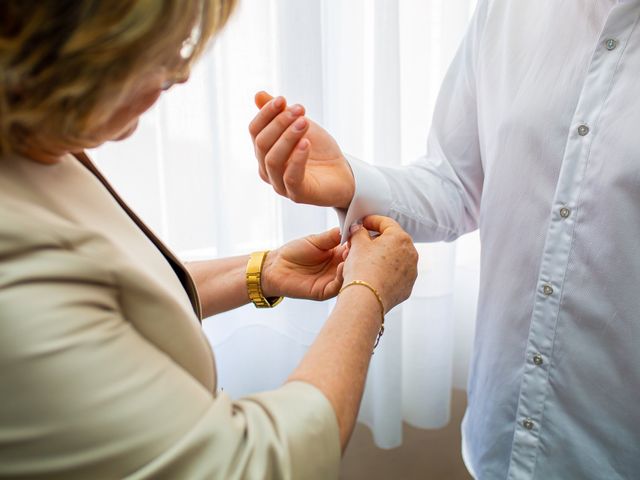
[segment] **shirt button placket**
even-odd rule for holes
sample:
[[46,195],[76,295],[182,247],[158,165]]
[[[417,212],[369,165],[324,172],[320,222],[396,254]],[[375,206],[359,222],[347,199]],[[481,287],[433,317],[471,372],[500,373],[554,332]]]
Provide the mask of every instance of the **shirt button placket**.
[[[594,58],[589,65],[589,75],[583,86],[569,129],[567,143],[562,160],[563,164],[552,205],[551,218],[543,251],[543,257],[535,286],[537,290],[534,302],[527,356],[515,419],[516,429],[512,446],[508,480],[535,478],[535,465],[538,460],[538,437],[543,434],[542,413],[547,397],[554,398],[549,383],[549,369],[554,361],[553,348],[557,333],[556,327],[561,316],[560,297],[565,295],[563,285],[567,270],[572,244],[574,222],[579,212],[574,210],[579,207],[578,198],[584,173],[590,154],[590,143],[599,121],[598,114],[608,95],[603,86],[610,85],[628,40],[614,33],[614,27],[619,33],[623,20],[631,33],[638,17],[622,10],[609,16],[604,27],[605,36],[599,38]],[[551,442],[559,440],[548,433]]]

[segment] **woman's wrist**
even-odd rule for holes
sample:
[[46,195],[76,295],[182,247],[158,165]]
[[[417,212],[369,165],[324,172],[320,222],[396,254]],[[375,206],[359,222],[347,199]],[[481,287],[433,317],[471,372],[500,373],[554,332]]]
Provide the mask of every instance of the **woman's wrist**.
[[341,289],[339,293],[343,293],[346,289],[351,288],[364,288],[368,290],[372,293],[376,300],[378,304],[380,313],[380,325],[378,334],[376,340],[374,344],[374,349],[376,348],[385,330],[385,306],[381,296],[377,289],[370,283],[366,281],[360,280],[353,280],[344,284]]
[[249,256],[240,256],[204,261],[190,262],[185,265],[193,279],[200,296],[204,317],[210,316],[239,307],[249,302],[247,290],[245,271]]
[[264,297],[276,297],[283,296],[278,284],[275,272],[277,263],[278,251],[276,250],[272,250],[267,253],[262,267],[261,278],[261,287]]
[[352,287],[344,290],[338,295],[335,310],[338,311],[343,310],[349,313],[348,317],[364,324],[371,335],[377,335],[382,323],[382,312],[378,301],[374,294],[369,289],[362,287]]

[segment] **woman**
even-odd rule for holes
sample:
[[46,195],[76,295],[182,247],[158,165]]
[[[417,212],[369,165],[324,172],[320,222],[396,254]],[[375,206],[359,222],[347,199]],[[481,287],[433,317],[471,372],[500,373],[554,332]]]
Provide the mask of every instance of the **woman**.
[[[125,205],[82,151],[107,141],[126,137],[134,131],[138,119],[172,84],[187,80],[190,65],[229,17],[234,0],[75,0],[7,0],[0,3],[0,385],[0,477],[43,478],[336,478],[340,454],[354,426],[370,356],[386,312],[408,297],[415,277],[417,255],[408,236],[392,221],[383,217],[366,218],[364,226],[381,234],[372,240],[364,228],[354,229],[349,250],[340,246],[337,229],[289,243],[272,252],[182,266]],[[258,306],[273,306],[281,296],[324,299],[335,295],[344,284],[334,310],[303,360],[281,388],[234,401],[217,389],[212,352],[199,327],[199,319],[252,301]]]

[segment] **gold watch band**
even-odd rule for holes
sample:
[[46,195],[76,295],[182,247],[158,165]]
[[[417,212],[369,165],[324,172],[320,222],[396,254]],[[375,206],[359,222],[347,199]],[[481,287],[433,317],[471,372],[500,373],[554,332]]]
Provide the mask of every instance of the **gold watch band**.
[[262,269],[267,255],[270,251],[260,251],[251,253],[246,270],[246,281],[249,298],[256,308],[272,308],[278,305],[283,299],[283,297],[264,297],[261,286],[261,281]]

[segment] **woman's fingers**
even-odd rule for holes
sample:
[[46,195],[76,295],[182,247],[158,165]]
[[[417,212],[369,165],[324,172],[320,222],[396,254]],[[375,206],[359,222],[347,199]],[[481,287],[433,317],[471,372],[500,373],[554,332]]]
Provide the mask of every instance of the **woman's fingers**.
[[[256,144],[261,150],[270,144],[264,158],[264,165],[271,184],[279,195],[287,196],[287,190],[284,179],[285,169],[290,158],[295,165],[299,167],[301,163],[305,165],[308,154],[308,141],[300,143],[302,138],[309,128],[309,122],[305,118],[298,115],[295,111],[289,112],[284,112],[271,123],[276,125],[269,125],[256,139]],[[294,169],[293,183],[297,182],[298,171]],[[287,122],[291,124],[283,131],[281,130]]]
[[372,241],[367,230],[363,225],[357,224],[350,227],[350,249],[356,249],[361,248],[365,246]]
[[336,227],[322,233],[309,235],[307,238],[315,247],[321,250],[330,250],[333,248],[338,246],[340,242],[340,229]]
[[324,300],[333,297],[337,295],[343,283],[343,279],[344,261],[343,263],[338,264],[335,277],[329,282],[325,285],[320,300]]
[[365,229],[381,233],[391,228],[401,228],[399,224],[389,217],[377,215],[371,215],[366,217],[362,221]]
[[[417,252],[409,235],[393,220],[387,217],[375,215],[363,218],[363,225],[352,225],[350,239],[351,249],[345,261],[345,280],[363,280],[370,283],[379,291],[387,311],[406,299],[410,294],[417,272]],[[369,231],[380,232],[380,235],[372,239]]]
[[342,263],[339,263],[336,271],[336,280],[338,284],[338,288],[339,287],[341,286],[343,282],[344,262],[340,262]]

